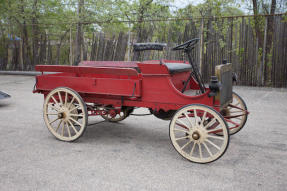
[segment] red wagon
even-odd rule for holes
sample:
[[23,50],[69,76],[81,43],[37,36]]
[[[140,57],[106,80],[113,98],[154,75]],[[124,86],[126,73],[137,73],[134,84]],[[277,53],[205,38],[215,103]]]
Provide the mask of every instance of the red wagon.
[[[39,65],[35,68],[43,74],[36,77],[36,83],[34,93],[43,93],[45,98],[43,110],[45,122],[50,132],[58,139],[64,141],[74,141],[82,136],[88,124],[88,116],[100,115],[105,119],[112,122],[121,121],[130,115],[135,107],[142,107],[149,108],[150,112],[160,119],[170,120],[170,137],[172,144],[179,154],[192,162],[203,163],[211,162],[221,157],[227,149],[229,142],[229,136],[241,130],[247,119],[248,112],[245,104],[241,97],[232,91],[232,79],[231,64],[227,63],[216,67],[216,76],[212,77],[208,88],[204,83],[196,66],[192,61],[190,52],[199,39],[193,39],[174,48],[174,50],[184,50],[190,61],[160,60],[154,60],[141,62],[135,61],[126,62],[122,61],[82,61],[79,66],[63,66]],[[135,47],[142,50],[153,49],[162,49],[163,45],[155,44],[140,44]],[[55,72],[51,74],[44,74],[44,72]]]

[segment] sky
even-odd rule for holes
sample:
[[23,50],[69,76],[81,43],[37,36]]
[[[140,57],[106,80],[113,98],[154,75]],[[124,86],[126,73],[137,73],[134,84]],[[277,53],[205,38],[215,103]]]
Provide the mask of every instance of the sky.
[[204,0],[174,0],[174,2],[172,4],[178,8],[183,8],[189,4],[197,5],[198,4],[204,2]]
[[[172,8],[171,7],[171,11],[172,9],[183,8],[190,4],[195,5],[199,4],[204,2],[204,0],[173,0],[175,1],[171,4],[176,7]],[[248,5],[247,3],[243,3],[242,5],[241,3],[241,8],[238,9],[242,10],[242,11],[247,14],[248,12],[247,5]],[[287,1],[287,0],[278,0],[281,1]]]

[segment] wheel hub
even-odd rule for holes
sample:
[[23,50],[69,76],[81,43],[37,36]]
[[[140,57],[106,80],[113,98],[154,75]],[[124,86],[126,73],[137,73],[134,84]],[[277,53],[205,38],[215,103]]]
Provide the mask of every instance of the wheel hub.
[[224,116],[229,116],[230,114],[229,108],[225,108],[221,110],[220,113]]
[[64,112],[60,112],[62,113],[58,113],[58,118],[60,119],[64,118]]
[[198,132],[194,132],[192,135],[192,137],[194,140],[198,140],[200,138],[200,134]]
[[208,134],[205,129],[199,126],[196,126],[195,128],[190,131],[189,136],[190,139],[196,141],[194,142],[200,143],[204,141],[207,137],[207,133]]

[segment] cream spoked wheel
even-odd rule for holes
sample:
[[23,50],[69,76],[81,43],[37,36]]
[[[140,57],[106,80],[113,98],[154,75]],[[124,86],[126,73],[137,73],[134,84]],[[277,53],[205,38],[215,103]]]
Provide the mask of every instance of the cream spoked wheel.
[[62,88],[57,88],[53,90],[46,96],[43,109],[44,113],[44,120],[49,131],[58,139],[64,141],[74,141],[82,136],[86,128],[88,119],[88,115],[86,106],[80,95],[72,89],[61,87]]
[[[170,123],[170,138],[173,145],[177,152],[185,158],[193,162],[200,163],[208,163],[216,160],[222,156],[225,152],[229,144],[229,136],[228,127],[226,123],[220,113],[209,107],[204,105],[196,104],[191,104],[179,109],[173,117]],[[217,136],[214,134],[218,132],[222,132],[222,136]]]
[[[248,114],[247,107],[244,101],[237,93],[233,92],[232,97],[233,98],[232,103],[227,106],[228,107],[224,109],[221,112],[229,126],[229,131],[230,135],[233,135],[239,132],[244,126],[247,120]],[[222,133],[217,133],[217,135],[222,135]]]

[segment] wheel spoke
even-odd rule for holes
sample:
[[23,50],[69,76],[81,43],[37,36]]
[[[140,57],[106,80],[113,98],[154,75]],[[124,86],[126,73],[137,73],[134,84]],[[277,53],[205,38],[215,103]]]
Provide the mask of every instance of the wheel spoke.
[[207,133],[212,133],[212,134],[220,132],[224,131],[223,130],[222,128],[217,128],[219,129],[213,129],[207,130]]
[[229,111],[229,113],[245,113],[241,110],[236,110],[238,111]]
[[194,142],[194,143],[190,152],[190,155],[191,157],[195,148],[195,145],[198,144]]
[[69,120],[71,120],[77,124],[82,127],[82,124],[70,117]]
[[55,131],[56,132],[57,132],[60,126],[63,121],[64,120],[60,120],[60,121]]
[[184,126],[188,129],[190,129],[188,125],[186,124],[184,123],[186,122],[181,121],[183,120],[177,119],[176,122],[178,122]]
[[70,114],[70,116],[75,117],[83,117],[83,114]]
[[60,92],[59,90],[58,95],[59,99],[61,104],[63,105],[62,97],[61,96]]
[[184,136],[184,137],[177,138],[175,139],[176,141],[188,138],[188,136]]
[[[70,112],[74,111],[76,109],[80,109],[80,106],[77,106],[68,111]],[[69,108],[69,107],[68,106],[68,108]]]
[[58,113],[47,113],[47,115],[58,115]]
[[54,110],[58,112],[60,110],[58,109],[54,106],[51,104],[49,104],[52,110]]
[[191,140],[189,141],[184,145],[180,148],[183,149],[193,141]]
[[58,118],[57,118],[54,120],[49,122],[50,125],[56,121],[60,119]]
[[62,134],[60,135],[64,136],[64,133],[65,123],[63,123],[62,130]]
[[175,128],[174,131],[180,131],[185,133],[189,133],[189,132],[182,129],[179,129]]
[[53,100],[55,104],[59,105],[59,104],[56,99],[55,99],[53,95],[51,97]]
[[66,107],[67,102],[68,94],[69,93],[65,92],[65,100],[64,104]]
[[187,118],[192,128],[193,126],[194,128],[194,125],[191,120],[189,116],[184,112],[185,117]]
[[214,143],[210,140],[208,139],[204,140],[206,141],[216,148],[216,149],[220,150],[220,147],[219,147]]
[[216,122],[216,118],[214,118],[205,126],[206,130],[208,128]]
[[202,159],[202,152],[201,143],[198,143],[199,151],[200,158]]
[[197,113],[195,108],[194,111],[195,124],[198,125],[198,118]]
[[208,112],[204,111],[203,117],[202,117],[200,126],[203,127],[203,123],[204,123],[206,117],[206,113]]
[[72,123],[72,121],[71,123],[69,119],[68,122],[71,126],[75,133],[77,134],[78,132]]
[[68,106],[69,109],[71,105],[73,102],[74,102],[75,98],[74,96]]
[[70,129],[67,123],[65,123],[66,127],[67,128],[69,137],[71,137],[71,134]]
[[220,140],[224,140],[224,138],[223,137],[213,136],[212,135],[208,135],[208,137]]
[[208,152],[210,156],[214,156],[213,155],[207,146],[205,142],[202,143]]

